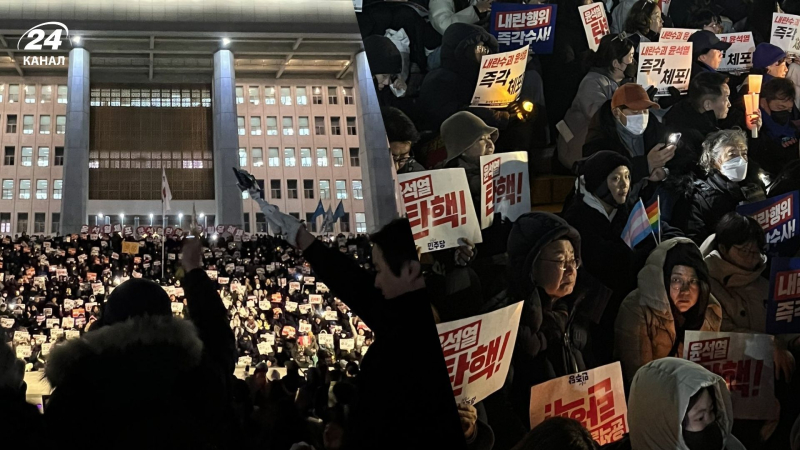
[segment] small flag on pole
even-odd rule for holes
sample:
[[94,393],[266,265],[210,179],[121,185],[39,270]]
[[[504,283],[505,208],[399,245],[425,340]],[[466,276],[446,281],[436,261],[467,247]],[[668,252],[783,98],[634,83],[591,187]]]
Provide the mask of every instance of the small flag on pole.
[[164,168],[162,168],[162,200],[164,203],[164,210],[169,211],[170,207],[169,203],[172,198],[171,190],[170,189]]
[[640,199],[633,208],[630,214],[626,225],[621,236],[624,242],[632,249],[647,237],[647,235],[653,233],[653,231],[644,206]]

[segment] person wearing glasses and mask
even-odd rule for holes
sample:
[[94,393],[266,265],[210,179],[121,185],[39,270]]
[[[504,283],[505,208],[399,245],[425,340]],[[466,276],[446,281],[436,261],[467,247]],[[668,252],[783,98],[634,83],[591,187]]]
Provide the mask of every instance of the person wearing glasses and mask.
[[687,236],[700,245],[713,233],[719,220],[725,213],[735,210],[736,206],[765,199],[766,195],[763,184],[757,177],[758,169],[757,165],[749,165],[747,137],[742,130],[722,130],[709,135],[704,143],[699,165],[705,172],[707,177],[694,182],[686,232]]
[[763,85],[759,104],[763,123],[763,127],[757,139],[751,139],[752,159],[760,165],[762,169],[774,179],[792,162],[800,158],[798,147],[800,116],[800,110],[795,106],[796,92],[794,83],[786,78],[774,78]]
[[595,311],[606,297],[607,292],[587,274],[581,271],[581,235],[561,217],[546,212],[532,212],[520,216],[514,224],[508,239],[508,305],[522,300],[523,308],[514,353],[514,374],[510,397],[515,413],[527,421],[531,386],[562,376],[583,371],[596,365],[588,350],[590,346],[588,328],[592,319],[590,311]]
[[684,238],[674,238],[663,241],[649,256],[644,267],[638,272],[638,288],[629,294],[622,303],[616,319],[614,351],[621,363],[626,386],[628,386],[639,368],[652,361],[668,357],[681,357],[683,353],[683,344],[686,330],[719,331],[721,324],[721,307],[710,291],[710,278],[700,250],[691,240]]
[[[736,212],[728,212],[717,224],[716,233],[710,236],[701,247],[711,280],[711,292],[721,305],[722,311],[721,331],[765,334],[767,311],[763,300],[768,298],[769,280],[761,275],[766,268],[768,259],[764,252],[766,245],[765,233],[758,221],[751,217],[743,216]],[[795,367],[795,362],[791,352],[800,351],[800,334],[783,334],[775,336],[775,348],[774,355],[776,380],[782,375],[786,381],[790,379]]]

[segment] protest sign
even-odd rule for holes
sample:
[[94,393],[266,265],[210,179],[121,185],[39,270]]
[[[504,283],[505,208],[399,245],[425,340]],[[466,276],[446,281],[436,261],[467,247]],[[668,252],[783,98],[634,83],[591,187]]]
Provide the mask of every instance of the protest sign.
[[315,277],[307,276],[305,276],[303,282],[304,280],[304,285],[315,285]]
[[59,319],[57,318],[48,318],[50,319],[46,319],[46,328],[52,328],[55,326],[59,325]]
[[800,27],[800,16],[780,13],[773,13],[770,39],[770,43],[780,48],[788,53],[800,54],[800,35],[798,35],[798,27]]
[[555,40],[555,30],[557,10],[557,6],[552,4],[544,5],[529,5],[494,2],[491,7],[490,26],[489,32],[497,38],[501,52],[517,49],[523,47],[536,54],[552,54]]
[[800,333],[800,258],[772,258],[771,263],[771,269],[769,298],[767,302],[767,315],[766,332],[772,334]]
[[238,361],[238,365],[243,366],[247,366],[251,365],[253,359],[249,356],[241,356]]
[[16,348],[16,357],[21,359],[24,358],[29,358],[31,355],[31,347],[28,345],[18,345]]
[[330,321],[334,321],[338,320],[338,316],[336,312],[337,311],[325,311],[323,314],[324,319]]
[[514,222],[520,215],[530,212],[531,208],[527,152],[517,152],[480,156],[481,172],[481,207],[480,211],[481,229],[490,227],[494,220],[494,215],[499,213],[504,218]]
[[735,419],[752,420],[772,420],[778,418],[777,400],[774,395],[774,366],[773,357],[774,345],[772,336],[764,334],[696,331],[687,329],[684,342],[683,358],[701,365],[710,371],[724,378],[731,394],[731,399]]
[[316,282],[316,292],[321,293],[329,292],[329,290],[327,286],[323,283],[319,282]]
[[767,254],[771,256],[778,256],[793,257],[797,252],[800,239],[797,233],[798,209],[798,190],[793,192],[737,207],[736,211],[741,214],[755,218],[765,231],[768,246]]
[[171,305],[171,309],[173,313],[179,313],[183,311],[184,305],[183,303],[179,302],[172,302]]
[[741,33],[719,34],[717,36],[721,41],[731,43],[731,47],[722,53],[722,59],[720,65],[717,70],[719,72],[742,72],[750,70],[752,66],[752,56],[755,49],[755,43],[751,32],[745,32]]
[[471,103],[473,107],[504,108],[516,100],[520,95],[526,67],[528,54],[527,46],[510,52],[482,56],[480,73]]
[[11,318],[0,318],[0,327],[8,329],[12,328],[15,322],[15,319]]
[[271,297],[271,302],[279,303],[282,301],[282,297],[281,293],[273,293]]
[[56,269],[56,276],[59,277],[66,277],[68,276],[67,271],[67,269]]
[[127,254],[133,255],[137,255],[139,251],[139,247],[138,243],[134,242],[122,242],[122,253]]
[[272,352],[272,348],[271,345],[265,342],[258,342],[257,347],[259,354],[263,355],[268,354]]
[[300,304],[299,303],[298,308],[301,314],[307,314],[311,311],[312,305],[308,304]]
[[340,350],[350,351],[354,349],[355,347],[355,343],[354,339],[350,338],[351,339],[341,339],[339,340],[339,344]]
[[219,282],[217,283],[224,285],[229,283],[229,277],[218,277],[217,281]]
[[296,302],[288,301],[285,303],[285,307],[286,311],[291,312],[295,311],[298,309],[298,305]]
[[80,331],[78,330],[66,330],[65,335],[66,339],[68,340],[75,339],[79,339],[80,337]]
[[312,330],[311,324],[307,323],[303,323],[299,324],[299,331],[305,333],[311,332]]
[[452,386],[457,403],[472,404],[479,402],[503,386],[509,368],[522,308],[522,301],[493,312],[456,321],[438,324],[437,328]]
[[107,235],[112,233],[112,226],[110,225],[104,225],[102,228],[102,232]]
[[576,374],[564,376],[531,387],[530,422],[531,429],[550,417],[560,416],[577,420],[591,433],[593,439],[600,445],[604,445],[621,440],[628,431],[627,410],[620,363],[617,362]]
[[289,285],[289,289],[290,293],[297,291],[298,291],[302,288],[301,287],[299,282],[290,282]]
[[105,294],[104,284],[100,283],[92,283],[91,285],[93,293],[94,294],[96,295],[101,294]]
[[662,28],[660,33],[658,42],[662,43],[667,42],[687,42],[691,36],[691,35],[700,30],[694,29],[672,28]]
[[208,276],[211,280],[217,280],[218,274],[219,273],[215,270],[206,270],[206,272]]
[[330,334],[320,334],[317,336],[318,344],[321,346],[329,347],[333,347],[334,343],[334,336]]
[[591,3],[591,4],[577,7],[581,16],[583,25],[587,38],[589,46],[592,51],[597,51],[602,37],[609,34],[610,30],[605,10],[604,5],[600,3]]
[[41,346],[41,354],[45,356],[49,355],[51,349],[53,344],[51,343],[42,343]]
[[80,233],[83,234],[87,234],[89,231],[89,226],[87,225],[82,225],[80,229]]
[[403,201],[410,223],[415,241],[423,253],[457,247],[459,238],[466,238],[475,243],[482,242],[480,228],[473,204],[464,169],[459,168],[409,173],[398,175]]
[[69,329],[67,328],[72,328],[74,325],[74,318],[72,317],[62,317],[61,324],[62,328]]
[[129,237],[133,236],[133,228],[130,226],[125,226],[123,229],[123,234],[125,237]]
[[692,64],[692,43],[668,42],[666,43],[641,43],[637,79],[637,83],[646,89],[651,86],[656,86],[658,90],[656,96],[669,96],[668,87],[673,87],[685,93],[688,89]]
[[267,333],[263,335],[262,335],[265,341],[266,342],[270,345],[274,345],[275,343],[275,337],[274,333]]
[[269,310],[271,306],[269,301],[265,299],[261,299],[258,303],[259,309],[264,310]]

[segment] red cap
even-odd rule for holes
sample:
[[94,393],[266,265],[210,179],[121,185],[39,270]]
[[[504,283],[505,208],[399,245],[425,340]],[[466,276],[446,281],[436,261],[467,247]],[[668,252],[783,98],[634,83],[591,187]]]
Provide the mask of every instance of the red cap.
[[651,101],[645,90],[640,85],[633,83],[628,83],[618,88],[612,97],[611,104],[612,109],[624,106],[629,109],[638,110],[650,109],[651,108],[660,109],[659,105]]

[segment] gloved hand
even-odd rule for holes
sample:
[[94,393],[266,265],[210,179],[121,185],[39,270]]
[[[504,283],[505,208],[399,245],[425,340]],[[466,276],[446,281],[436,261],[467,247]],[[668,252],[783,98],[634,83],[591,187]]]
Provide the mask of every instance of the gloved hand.
[[650,100],[650,101],[655,102],[655,95],[657,94],[658,90],[655,86],[650,86],[646,91],[647,94]]
[[254,189],[249,189],[248,193],[256,202],[264,214],[266,219],[276,232],[284,237],[287,242],[294,247],[298,247],[297,242],[297,236],[302,224],[299,220],[290,215],[280,212],[276,206],[270,204],[265,200],[261,198],[260,192]]

